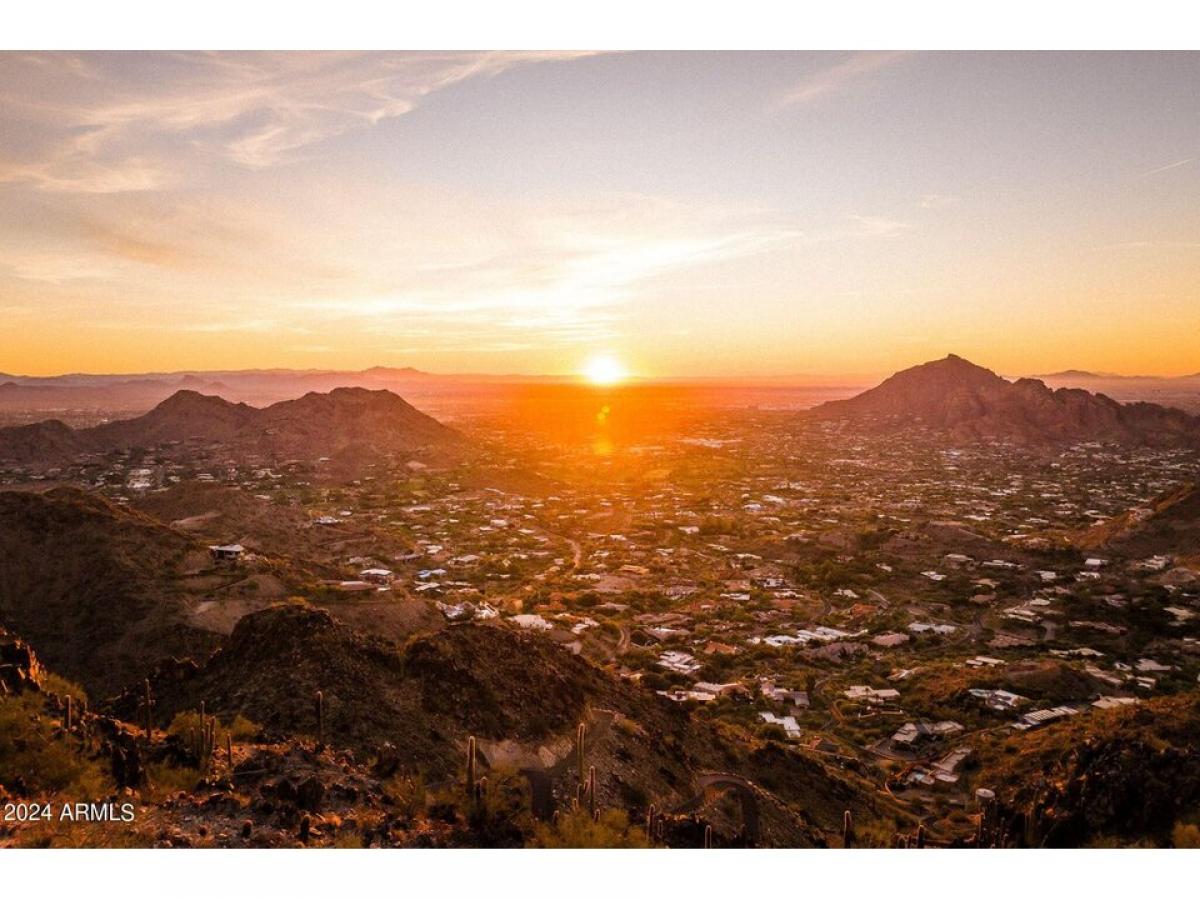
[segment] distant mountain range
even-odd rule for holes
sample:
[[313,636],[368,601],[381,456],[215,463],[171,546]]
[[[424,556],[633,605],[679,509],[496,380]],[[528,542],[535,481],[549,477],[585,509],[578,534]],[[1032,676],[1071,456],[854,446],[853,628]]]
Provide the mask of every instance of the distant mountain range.
[[410,367],[373,367],[359,371],[270,369],[256,370],[189,371],[129,375],[77,374],[43,377],[0,374],[0,412],[65,409],[145,411],[180,390],[192,390],[229,399],[263,405],[298,396],[307,392],[328,392],[341,386],[391,390],[408,396],[474,390],[482,386],[515,383],[536,383],[555,380],[547,377],[430,374]]
[[878,386],[849,399],[831,401],[817,407],[808,414],[818,418],[852,420],[881,430],[916,427],[943,433],[956,440],[1003,439],[1026,445],[1086,441],[1099,441],[1148,446],[1200,446],[1200,419],[1180,410],[1143,402],[1122,404],[1105,395],[1074,388],[1051,389],[1041,380],[1026,378],[1009,381],[987,369],[952,354],[944,358],[898,372]]
[[1149,382],[1184,382],[1200,380],[1200,372],[1179,376],[1122,375],[1114,373],[1094,372],[1077,369],[1068,369],[1062,371],[1031,376],[1040,380],[1059,380],[1082,379]]
[[[101,417],[124,416],[144,412],[180,390],[191,390],[261,407],[310,392],[328,392],[341,386],[391,390],[426,408],[447,416],[487,401],[510,398],[514,391],[579,382],[571,376],[504,374],[436,374],[409,367],[376,366],[360,370],[292,369],[195,370],[133,374],[74,373],[54,376],[21,376],[0,373],[0,416],[18,417],[23,421],[60,416],[76,423],[90,423]],[[720,405],[736,404],[777,406],[780,402],[771,390],[827,391],[826,396],[845,397],[869,383],[862,378],[795,374],[784,376],[692,376],[631,379],[632,384],[681,387],[702,398],[705,390],[714,392],[710,400]],[[1078,387],[1101,392],[1121,402],[1149,401],[1200,414],[1200,374],[1172,377],[1110,375],[1077,369],[1033,376],[1051,388]],[[729,390],[742,389],[731,402]],[[751,396],[744,391],[755,387],[760,393]]]
[[1178,408],[1194,414],[1200,414],[1200,373],[1171,377],[1109,374],[1077,370],[1066,370],[1050,374],[1034,376],[1052,388],[1080,388],[1104,394],[1120,402],[1132,402],[1145,401]]
[[261,409],[190,390],[179,390],[142,416],[75,430],[56,420],[0,429],[0,458],[20,463],[45,462],[67,459],[83,453],[152,446],[173,442],[220,443],[240,450],[273,457],[306,457],[331,454],[350,448],[393,452],[459,444],[464,440],[459,433],[423,413],[390,391],[340,387],[326,394],[311,392],[297,399],[280,402]]

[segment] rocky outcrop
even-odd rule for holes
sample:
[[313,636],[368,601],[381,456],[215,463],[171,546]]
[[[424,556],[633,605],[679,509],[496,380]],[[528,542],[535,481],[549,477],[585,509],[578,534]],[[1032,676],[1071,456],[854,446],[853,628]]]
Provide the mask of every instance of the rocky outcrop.
[[32,648],[23,640],[0,627],[0,694],[8,695],[40,690],[44,674],[44,670]]

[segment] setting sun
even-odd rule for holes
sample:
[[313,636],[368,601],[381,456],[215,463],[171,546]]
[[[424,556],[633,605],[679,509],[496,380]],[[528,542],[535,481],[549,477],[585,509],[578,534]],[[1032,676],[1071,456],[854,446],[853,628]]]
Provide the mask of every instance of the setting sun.
[[610,386],[625,380],[628,376],[628,372],[620,361],[610,355],[601,355],[589,359],[583,369],[583,374],[586,380],[592,384],[602,386]]

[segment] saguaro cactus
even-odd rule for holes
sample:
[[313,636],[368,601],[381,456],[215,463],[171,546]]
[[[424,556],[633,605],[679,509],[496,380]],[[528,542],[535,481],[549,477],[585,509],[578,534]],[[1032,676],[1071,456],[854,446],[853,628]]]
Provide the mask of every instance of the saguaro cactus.
[[924,825],[922,824],[918,826],[916,837],[916,849],[925,849],[925,844],[926,834]]
[[587,791],[590,815],[594,820],[598,817],[597,806],[597,794],[596,771],[595,766],[590,766],[588,773]]
[[317,690],[314,696],[314,700],[318,743],[324,743],[324,710],[323,691]]
[[854,836],[852,812],[848,809],[844,811],[843,822],[843,844],[844,848],[851,848],[854,843]]
[[231,732],[227,732],[226,739],[227,761],[231,772],[233,768],[233,745]]
[[208,769],[215,754],[217,746],[217,718],[214,716],[209,719],[205,739],[204,752],[205,770]]
[[580,722],[577,728],[576,749],[578,777],[581,784],[584,780],[585,776],[585,753],[586,723]]
[[202,772],[207,772],[209,768],[216,749],[217,731],[217,720],[215,716],[208,718],[202,710],[198,728],[189,728],[187,735],[187,747],[195,757]]
[[73,700],[70,694],[66,695],[65,714],[65,728],[69,733],[72,729],[73,723]]
[[144,679],[144,687],[145,737],[148,742],[152,737],[152,728],[153,722],[152,718],[153,702],[151,687],[149,679]]
[[654,831],[655,821],[657,814],[657,808],[655,804],[651,804],[647,812],[646,823],[647,838],[651,843],[654,838]]
[[711,824],[706,824],[704,835],[704,849],[712,849],[713,831]]
[[470,736],[468,740],[467,751],[466,785],[468,796],[473,797],[475,792],[477,765],[476,756],[477,744],[475,736]]

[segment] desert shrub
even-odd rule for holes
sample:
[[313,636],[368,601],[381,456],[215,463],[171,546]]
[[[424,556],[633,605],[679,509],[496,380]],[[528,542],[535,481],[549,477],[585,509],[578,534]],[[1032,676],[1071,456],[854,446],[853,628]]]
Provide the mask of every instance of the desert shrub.
[[478,803],[470,804],[468,821],[481,846],[492,847],[520,847],[532,826],[532,818],[527,787],[524,778],[514,771],[500,768],[492,768],[485,774],[489,782]]
[[332,847],[336,849],[363,849],[363,835],[356,829],[348,829],[340,832],[333,840]]
[[782,726],[772,723],[765,723],[758,726],[755,731],[759,738],[766,741],[774,741],[782,744],[786,744],[787,738],[786,732]]
[[149,801],[158,802],[178,793],[194,791],[201,777],[200,770],[189,766],[177,766],[166,763],[151,763],[147,765],[148,786],[141,792]]
[[[227,736],[231,736],[235,743],[252,740],[261,730],[261,726],[238,713],[228,725],[217,719],[216,743],[215,748],[218,752],[224,749]],[[176,714],[167,729],[168,734],[185,738],[191,730],[199,733],[201,727],[200,714],[195,711],[187,711]]]
[[133,828],[121,827],[114,828],[107,822],[65,821],[54,820],[37,823],[20,831],[13,842],[14,847],[28,849],[103,849],[144,848],[148,841]]
[[426,786],[423,778],[419,776],[414,777],[398,775],[383,783],[383,790],[386,798],[393,803],[401,815],[410,820],[414,820],[423,814],[426,808]]
[[594,848],[644,848],[648,846],[643,828],[631,825],[625,811],[612,809],[601,812],[598,821],[593,820],[585,809],[579,809],[558,817],[553,824],[538,824],[530,845],[535,847],[565,849]]
[[1200,825],[1177,822],[1172,831],[1172,843],[1174,847],[1188,849],[1200,849]]
[[88,698],[85,690],[77,684],[56,674],[48,673],[43,677],[43,688],[45,692],[71,697],[77,702],[86,702]]
[[[235,742],[240,741],[248,741],[253,739],[261,732],[261,726],[238,713],[229,725],[227,729]],[[220,724],[218,724],[218,729],[220,732]]]
[[7,788],[22,787],[20,795],[34,797],[58,794],[73,800],[93,800],[111,793],[114,785],[106,767],[101,761],[89,757],[76,737],[61,732],[59,715],[47,713],[42,695],[32,693],[17,696],[0,698],[0,774]]

